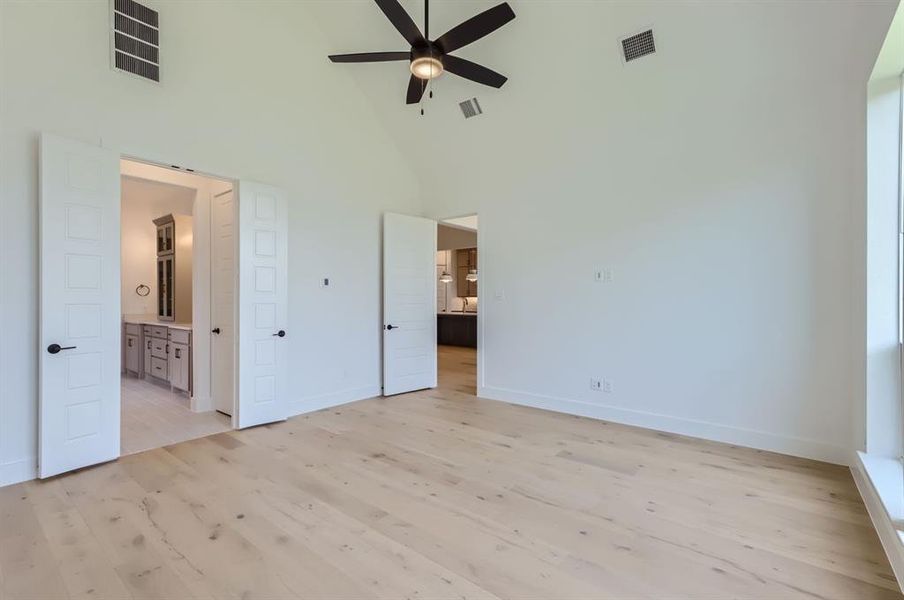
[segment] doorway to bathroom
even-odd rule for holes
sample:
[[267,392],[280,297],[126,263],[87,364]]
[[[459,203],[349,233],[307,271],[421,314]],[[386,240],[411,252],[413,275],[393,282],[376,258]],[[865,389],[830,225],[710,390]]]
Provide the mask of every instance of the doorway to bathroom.
[[121,263],[122,359],[121,382],[121,455],[126,455],[232,429],[235,303],[234,298],[234,184],[230,181],[127,159],[121,160]]

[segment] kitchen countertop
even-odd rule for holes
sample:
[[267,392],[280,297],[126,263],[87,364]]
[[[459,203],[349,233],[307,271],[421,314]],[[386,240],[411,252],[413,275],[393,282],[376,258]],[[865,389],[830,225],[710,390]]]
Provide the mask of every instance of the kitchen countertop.
[[183,330],[192,331],[192,323],[181,323],[158,320],[155,315],[123,315],[123,322],[132,324],[145,325],[153,325]]
[[453,316],[474,316],[476,317],[478,313],[475,311],[462,312],[458,311],[449,311],[447,312],[441,312],[437,313],[437,316],[444,316],[448,315]]

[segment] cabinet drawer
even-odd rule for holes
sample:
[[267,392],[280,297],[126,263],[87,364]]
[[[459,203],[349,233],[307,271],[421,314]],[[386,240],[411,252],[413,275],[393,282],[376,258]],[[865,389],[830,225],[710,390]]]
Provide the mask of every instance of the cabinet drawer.
[[190,338],[191,332],[187,330],[177,329],[173,328],[169,328],[169,340],[174,343],[187,344],[190,342]]
[[156,357],[152,357],[150,363],[151,361],[151,368],[150,375],[163,379],[167,379],[167,359],[161,359]]
[[167,339],[167,327],[156,326],[148,325],[144,325],[144,335],[146,336]]
[[150,338],[151,351],[151,355],[156,358],[165,359],[167,358],[167,347],[168,345],[166,340],[154,338]]
[[140,325],[132,323],[125,323],[125,330],[126,334],[133,335],[139,335],[140,331]]

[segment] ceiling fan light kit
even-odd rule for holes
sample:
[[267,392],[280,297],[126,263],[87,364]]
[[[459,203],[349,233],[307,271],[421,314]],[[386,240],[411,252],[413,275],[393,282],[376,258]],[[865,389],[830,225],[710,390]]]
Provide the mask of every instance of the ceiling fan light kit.
[[435,78],[442,74],[443,70],[442,62],[438,59],[431,56],[415,58],[410,64],[410,70],[412,74],[422,80],[427,80]]
[[411,73],[406,96],[406,104],[416,104],[420,102],[427,88],[427,82],[439,76],[446,71],[484,85],[499,88],[507,81],[506,77],[479,64],[448,54],[486,36],[515,18],[514,12],[506,1],[463,22],[433,41],[429,40],[429,0],[425,0],[425,23],[423,35],[398,0],[375,0],[377,5],[410,45],[410,52],[380,52],[331,55],[330,60],[337,63],[364,63],[408,60]]

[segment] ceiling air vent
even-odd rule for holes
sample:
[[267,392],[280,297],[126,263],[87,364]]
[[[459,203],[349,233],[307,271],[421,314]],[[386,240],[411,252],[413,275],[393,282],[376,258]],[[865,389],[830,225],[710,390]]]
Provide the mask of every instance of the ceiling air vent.
[[159,83],[160,79],[159,68],[159,33],[158,12],[131,0],[112,0],[113,45],[113,68]]
[[461,109],[463,114],[466,119],[474,117],[482,114],[482,110],[476,97],[459,103]]
[[635,60],[644,56],[650,55],[656,53],[656,48],[652,28],[645,31],[623,38],[620,41],[623,54],[623,59],[625,63]]

